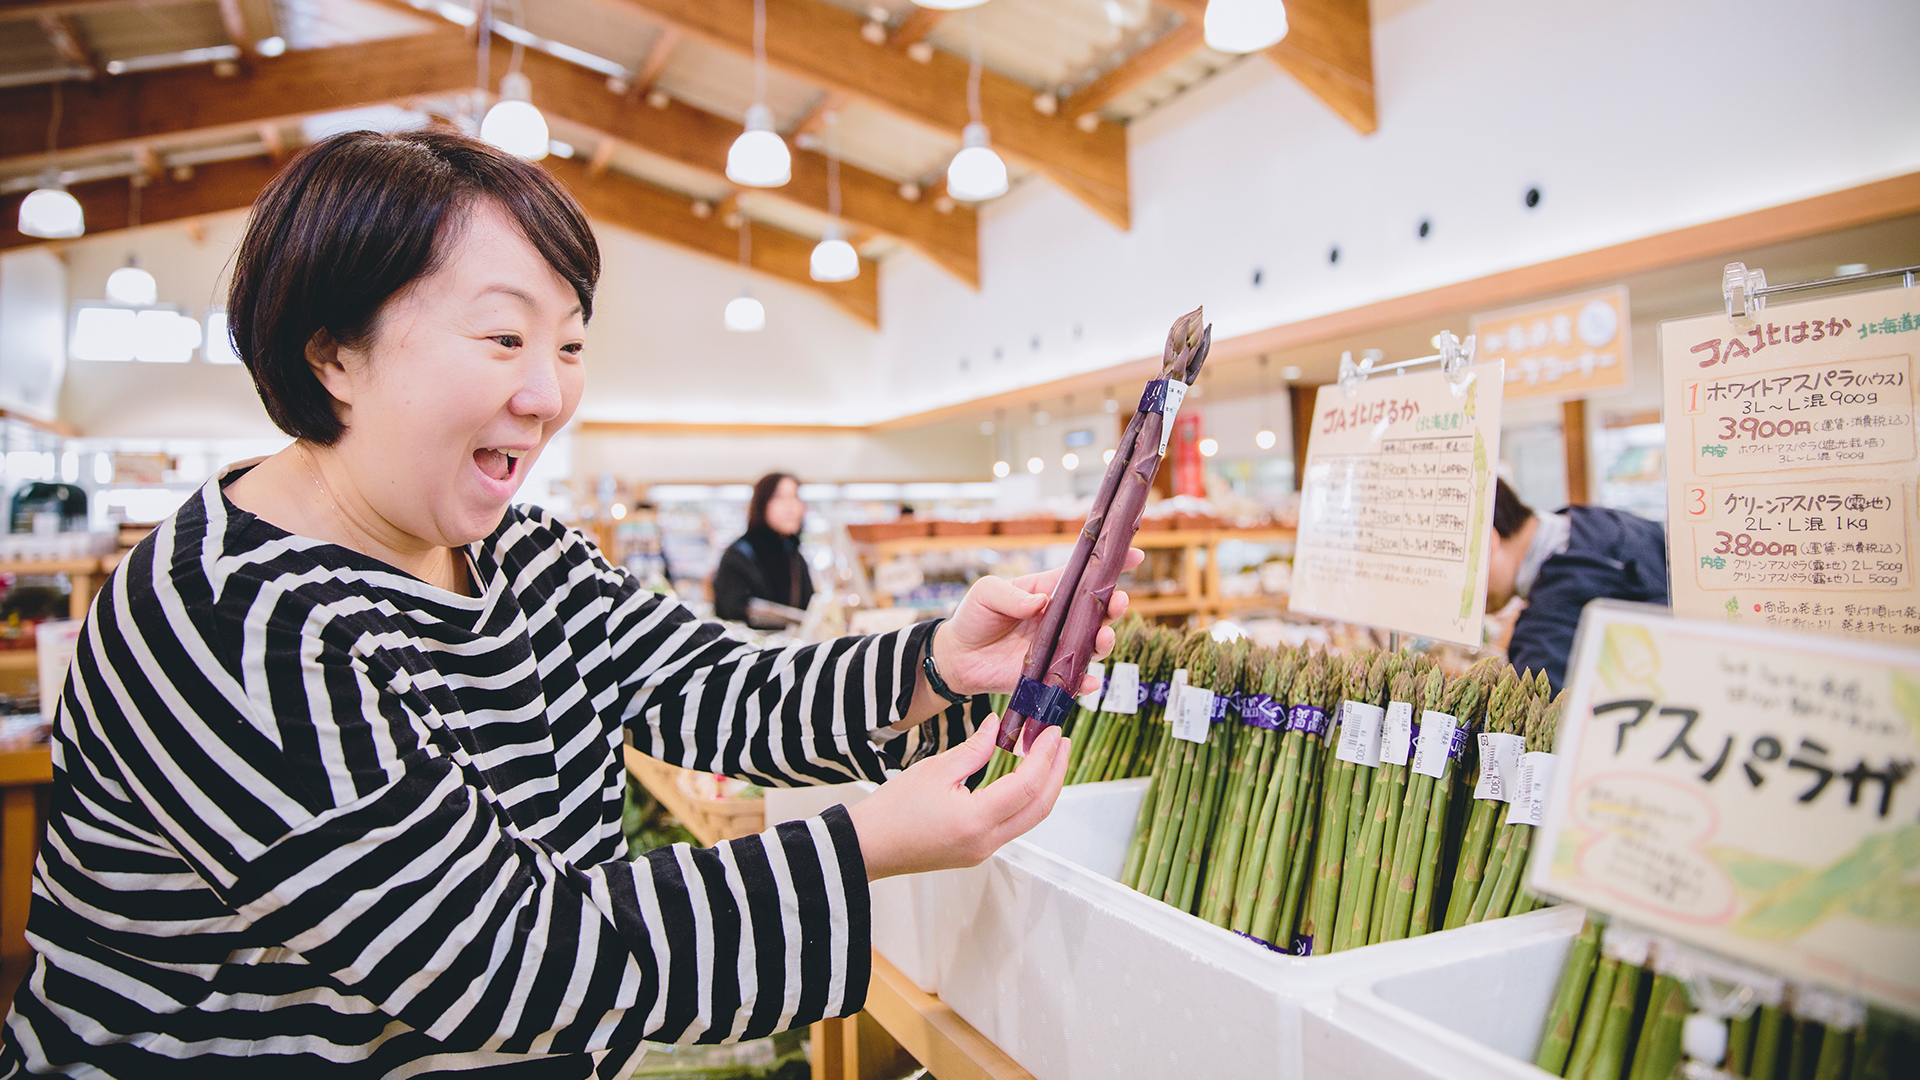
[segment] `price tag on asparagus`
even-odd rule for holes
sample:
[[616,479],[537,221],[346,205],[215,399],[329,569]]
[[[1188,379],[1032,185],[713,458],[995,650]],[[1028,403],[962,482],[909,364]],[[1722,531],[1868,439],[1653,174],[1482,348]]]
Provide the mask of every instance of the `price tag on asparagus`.
[[1136,412],[1123,433],[1089,511],[1088,517],[1046,608],[1024,664],[1021,679],[995,740],[1001,749],[1022,752],[1046,726],[1061,724],[1092,658],[1095,640],[1125,563],[1184,391],[1198,377],[1210,347],[1210,327],[1204,324],[1203,310],[1197,309],[1175,321],[1166,341],[1161,376],[1146,385]]
[[1497,460],[1504,367],[1498,360],[1451,376],[1439,371],[1371,378],[1350,387],[1323,385],[1317,394],[1307,452],[1290,605],[1292,611],[1394,629],[1450,642],[1479,647],[1487,576],[1487,547]]
[[1913,356],[1920,347],[1920,299],[1907,288],[1768,306],[1740,325],[1722,314],[1661,323],[1667,459],[1672,610],[1681,616],[1813,632],[1920,647],[1920,576],[1915,573],[1917,419]]
[[1528,872],[1534,891],[1573,900],[1701,948],[1920,1016],[1920,733],[1920,652],[1726,623],[1672,619],[1659,609],[1595,601],[1583,616],[1547,802],[1542,836]]

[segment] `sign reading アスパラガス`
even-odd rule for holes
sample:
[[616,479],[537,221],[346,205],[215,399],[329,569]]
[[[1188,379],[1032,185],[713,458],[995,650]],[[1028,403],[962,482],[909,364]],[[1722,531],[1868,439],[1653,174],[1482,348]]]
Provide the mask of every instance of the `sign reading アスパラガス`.
[[1479,646],[1487,577],[1487,550],[1503,384],[1501,363],[1472,366],[1457,381],[1438,371],[1373,377],[1349,391],[1335,384],[1319,388],[1306,456],[1290,610]]
[[1897,648],[1716,622],[1673,619],[1657,609],[1596,601],[1583,617],[1559,739],[1553,796],[1529,871],[1529,886],[1748,963],[1824,984],[1920,1017],[1920,683],[1920,654]]
[[1914,354],[1920,346],[1920,298],[1901,288],[1767,308],[1747,327],[1719,315],[1662,323],[1661,344],[1668,452],[1670,562],[1673,607],[1681,615],[1920,646],[1920,581],[1913,564],[1920,458],[1916,458]]

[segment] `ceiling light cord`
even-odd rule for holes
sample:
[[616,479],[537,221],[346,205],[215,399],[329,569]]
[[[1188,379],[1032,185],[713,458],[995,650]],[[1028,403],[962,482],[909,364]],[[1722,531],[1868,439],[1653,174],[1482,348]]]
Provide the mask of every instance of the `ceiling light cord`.
[[970,64],[967,89],[967,98],[970,120],[975,123],[982,123],[980,95],[981,64],[977,17],[977,10],[969,11],[968,22],[970,57]]
[[736,210],[740,218],[739,237],[740,235],[739,252],[740,263],[743,269],[751,269],[751,253],[750,220],[743,211]]
[[754,0],[753,48],[755,67],[755,90],[754,101],[764,103],[766,96],[766,54],[765,47],[766,25],[765,0]]
[[839,161],[837,151],[837,112],[829,108],[825,117],[827,132],[826,142],[828,182],[829,216],[837,222],[840,217],[841,205],[839,179]]
[[49,155],[57,149],[57,135],[63,119],[63,103],[62,82],[56,81],[52,84],[50,118],[47,136],[47,147]]

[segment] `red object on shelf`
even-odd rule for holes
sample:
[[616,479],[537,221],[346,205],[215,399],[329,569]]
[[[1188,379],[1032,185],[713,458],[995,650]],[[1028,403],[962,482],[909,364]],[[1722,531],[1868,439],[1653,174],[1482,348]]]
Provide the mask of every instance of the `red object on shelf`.
[[1176,418],[1169,454],[1171,458],[1173,490],[1175,494],[1203,498],[1207,496],[1204,473],[1204,459],[1197,446],[1203,437],[1202,417],[1196,412],[1186,412]]

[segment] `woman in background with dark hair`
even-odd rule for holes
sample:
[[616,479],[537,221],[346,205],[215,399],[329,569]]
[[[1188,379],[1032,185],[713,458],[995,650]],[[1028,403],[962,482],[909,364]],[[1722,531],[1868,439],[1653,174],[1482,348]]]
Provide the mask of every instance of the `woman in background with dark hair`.
[[775,472],[762,477],[754,486],[746,533],[724,552],[713,578],[715,613],[721,619],[743,622],[768,630],[792,621],[765,610],[749,612],[750,602],[756,599],[804,612],[814,592],[809,572],[798,546],[805,510],[798,494],[798,481],[790,474]]

